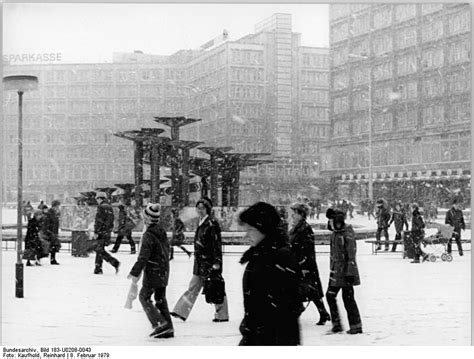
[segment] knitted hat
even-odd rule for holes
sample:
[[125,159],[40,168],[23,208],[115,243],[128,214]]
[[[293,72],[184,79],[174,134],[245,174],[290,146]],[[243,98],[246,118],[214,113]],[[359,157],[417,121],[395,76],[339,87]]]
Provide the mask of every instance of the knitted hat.
[[303,203],[294,203],[290,208],[295,211],[297,212],[305,218],[309,216],[311,210],[309,206],[307,204]]
[[144,215],[152,222],[158,222],[160,218],[160,214],[161,206],[160,204],[148,203],[144,211]]
[[263,202],[258,202],[245,210],[239,215],[239,219],[241,223],[245,223],[257,229],[261,232],[265,234],[271,233],[277,229],[281,221],[281,219],[275,207],[267,203]]
[[98,198],[102,198],[106,199],[107,198],[107,194],[104,192],[97,192],[96,195],[96,199]]

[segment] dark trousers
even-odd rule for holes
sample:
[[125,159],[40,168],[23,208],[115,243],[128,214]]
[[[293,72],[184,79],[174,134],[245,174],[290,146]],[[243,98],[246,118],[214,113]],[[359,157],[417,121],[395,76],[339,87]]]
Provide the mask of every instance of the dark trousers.
[[[378,227],[376,233],[376,240],[379,242],[381,237],[381,233],[384,232],[385,241],[386,241],[385,245],[385,249],[388,250],[389,246],[388,242],[389,238],[387,227]],[[378,248],[376,249],[380,249],[382,243],[378,243]]]
[[[169,311],[168,304],[166,298],[166,287],[159,287],[155,288],[146,286],[143,286],[140,291],[139,295],[139,299],[146,314],[148,319],[153,327],[164,325],[166,324],[168,327],[173,328],[173,325]],[[154,293],[155,304],[152,303],[151,298]]]
[[353,286],[343,287],[337,287],[329,286],[326,295],[327,300],[330,310],[331,318],[333,326],[340,325],[340,318],[336,298],[338,293],[341,288],[342,290],[342,297],[345,309],[347,313],[349,324],[351,329],[356,328],[362,328],[361,320],[358,308],[354,296],[354,290]]
[[[183,245],[175,245],[178,247],[189,256],[191,255],[191,252],[186,249]],[[170,259],[173,259],[174,257],[174,245],[170,245]]]
[[136,251],[135,247],[135,243],[133,240],[132,235],[132,231],[130,230],[126,230],[128,231],[120,231],[117,237],[114,245],[112,250],[114,251],[118,251],[119,248],[124,237],[126,237],[130,245],[131,251],[131,252],[135,252]]
[[115,267],[118,265],[118,260],[112,256],[105,250],[105,246],[109,244],[110,242],[110,234],[108,235],[99,235],[94,250],[96,252],[95,265],[96,269],[100,269],[102,268],[102,264],[104,260],[110,264]]
[[423,237],[423,235],[413,235],[412,233],[413,237],[414,257],[414,260],[419,262],[420,256],[424,258],[424,259],[428,258],[428,254],[424,252],[421,248],[422,241]]
[[452,237],[449,239],[447,247],[447,252],[450,253],[452,252],[452,241],[454,240],[456,242],[459,254],[462,255],[463,255],[463,250],[461,242],[461,237],[460,232],[453,232]]
[[[397,232],[395,236],[395,240],[398,241],[396,240],[400,240],[402,239],[402,235],[401,232]],[[393,243],[391,251],[395,252],[397,247],[397,243]]]

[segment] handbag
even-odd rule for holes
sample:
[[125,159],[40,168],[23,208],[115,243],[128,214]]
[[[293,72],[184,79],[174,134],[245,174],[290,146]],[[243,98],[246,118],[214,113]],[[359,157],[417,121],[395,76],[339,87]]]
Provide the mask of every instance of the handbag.
[[211,274],[205,279],[203,289],[203,293],[205,296],[206,302],[212,304],[221,304],[224,302],[225,292],[225,283],[223,278],[220,273],[214,273],[216,274]]

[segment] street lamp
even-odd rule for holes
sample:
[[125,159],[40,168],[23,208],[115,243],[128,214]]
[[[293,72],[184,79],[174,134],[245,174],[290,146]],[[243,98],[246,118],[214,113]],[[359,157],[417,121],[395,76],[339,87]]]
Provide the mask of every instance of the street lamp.
[[18,124],[18,158],[17,211],[17,248],[16,277],[15,294],[17,298],[24,298],[23,287],[23,264],[21,256],[22,252],[22,191],[23,187],[22,180],[23,168],[22,149],[23,145],[22,140],[22,107],[23,93],[27,91],[36,90],[38,87],[38,79],[36,76],[24,75],[16,75],[12,76],[3,77],[4,91],[12,90],[17,91],[19,97],[18,108],[19,119]]
[[[368,68],[368,103],[369,101],[368,108],[368,156],[368,169],[369,173],[368,184],[368,195],[370,200],[373,200],[373,186],[372,153],[372,86],[371,65]],[[350,58],[363,59],[368,60],[369,56],[366,55],[350,54],[347,56]]]

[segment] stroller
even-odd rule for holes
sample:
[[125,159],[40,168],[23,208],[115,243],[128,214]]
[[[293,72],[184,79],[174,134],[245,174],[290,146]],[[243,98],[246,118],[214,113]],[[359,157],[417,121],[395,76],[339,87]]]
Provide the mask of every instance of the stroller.
[[451,254],[447,252],[447,246],[452,236],[453,232],[453,228],[449,225],[437,224],[435,226],[439,231],[435,234],[424,238],[423,243],[424,247],[429,246],[433,250],[429,255],[429,261],[434,262],[439,258],[443,261],[451,262],[453,258]]

